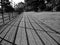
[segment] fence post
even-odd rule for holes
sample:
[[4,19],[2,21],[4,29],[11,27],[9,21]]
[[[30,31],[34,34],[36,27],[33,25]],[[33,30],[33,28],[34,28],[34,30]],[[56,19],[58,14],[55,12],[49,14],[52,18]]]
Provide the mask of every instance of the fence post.
[[1,0],[1,5],[2,11],[2,15],[3,25],[4,23],[4,18],[3,7],[3,0]]
[[10,20],[10,11],[9,13],[9,22]]
[[13,17],[13,11],[12,13],[12,19]]

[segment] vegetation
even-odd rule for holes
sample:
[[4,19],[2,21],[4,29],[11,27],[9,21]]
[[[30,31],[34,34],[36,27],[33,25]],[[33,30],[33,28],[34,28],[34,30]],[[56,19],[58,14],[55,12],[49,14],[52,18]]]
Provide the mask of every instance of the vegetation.
[[[26,4],[27,9],[26,10],[30,9],[28,10],[30,10],[31,7],[32,9],[32,10],[36,11],[40,10],[41,11],[59,11],[60,7],[60,0],[46,0],[47,2],[45,4],[45,0],[38,0],[32,1],[34,0],[30,1],[27,1]],[[28,8],[29,6],[30,8]]]
[[5,11],[8,12],[13,12],[14,10],[14,8],[10,5],[5,5]]
[[23,2],[19,2],[17,6],[16,5],[16,9],[15,12],[16,10],[19,14],[23,12],[24,10],[24,3]]

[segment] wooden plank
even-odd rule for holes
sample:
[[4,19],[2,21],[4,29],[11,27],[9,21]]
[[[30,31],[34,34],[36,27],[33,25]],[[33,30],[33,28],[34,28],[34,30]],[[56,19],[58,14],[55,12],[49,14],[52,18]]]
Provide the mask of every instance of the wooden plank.
[[26,26],[27,28],[31,28],[32,30],[32,28],[29,22],[27,17],[25,18],[26,22]]
[[[14,25],[10,30],[10,31],[5,38],[7,40],[13,43],[14,37],[16,30],[17,26]],[[3,41],[2,43],[5,43],[7,45],[12,45],[7,42]],[[17,24],[18,24],[17,21],[18,23],[20,19],[19,19],[14,23]]]
[[[0,34],[0,37],[3,37],[9,29],[10,28],[13,23],[14,25],[14,21],[12,24],[11,22],[11,25],[6,28],[4,32],[1,33],[3,34]],[[1,31],[2,31],[2,30],[1,29]]]
[[[31,29],[27,29],[28,35],[29,36],[29,42],[30,42],[30,45],[42,45],[41,41],[39,39],[35,32],[33,31],[33,28],[31,26],[27,18],[26,18],[26,23],[27,25],[26,25],[28,28],[31,28]],[[39,29],[38,28],[33,21],[30,20],[32,22],[35,28]],[[32,29],[32,30],[31,30]]]
[[[9,26],[10,28],[7,28],[5,29],[4,33],[1,34],[2,35],[3,34],[3,36],[6,34],[6,36],[4,38],[7,39],[7,40],[12,42],[11,40],[15,38],[13,37],[15,33],[12,32],[16,30],[16,27],[15,28],[13,24],[15,24],[17,22],[17,20],[12,23],[11,23],[11,25]],[[4,44],[4,43],[6,44],[9,45],[9,43],[5,41],[2,41],[2,44]],[[9,29],[10,31],[8,33],[7,32]],[[12,36],[13,38],[10,37]],[[14,30],[12,31],[12,30]],[[5,34],[4,34],[5,33]],[[6,33],[7,33],[7,34]],[[10,33],[11,33],[11,34]],[[12,35],[13,35],[13,36]],[[10,40],[9,40],[10,39]]]
[[31,29],[27,29],[27,32],[30,45],[36,45],[35,40],[34,42],[33,36],[30,30]]
[[[39,38],[34,30],[33,27],[32,30],[30,28],[31,34],[32,36],[30,36],[34,38],[34,42],[36,43],[34,45],[43,45],[40,39]],[[30,20],[31,21],[31,24],[33,22],[33,25],[35,25],[35,24],[33,20]],[[29,43],[33,45],[33,43]],[[30,24],[29,25],[31,26]],[[31,19],[31,18],[30,18]],[[27,22],[28,23],[28,22]],[[30,22],[29,22],[30,23]],[[29,40],[30,41],[30,40]]]
[[[41,32],[39,33],[39,30],[38,32],[40,36],[43,40],[46,45],[58,45],[55,41],[56,41],[51,38],[51,36],[49,36],[49,34],[46,33],[46,32],[43,33],[43,32]],[[50,39],[48,41],[46,37],[49,36],[51,38],[51,40],[53,43],[50,43],[50,41],[49,41]],[[46,31],[49,31],[47,28],[44,28]],[[38,23],[38,26],[37,27],[40,25],[39,23],[37,22]],[[45,36],[45,34],[48,36]],[[44,26],[41,26],[44,27]],[[35,26],[34,26],[36,28]],[[42,29],[44,31],[44,30]],[[40,27],[39,28],[40,28]],[[45,33],[45,34],[44,33]],[[44,34],[44,35],[43,34]],[[47,42],[47,43],[46,42]]]
[[16,39],[15,43],[18,45],[21,45],[22,35],[22,31],[23,29],[19,27]]
[[32,34],[35,39],[36,45],[43,45],[41,41],[37,35],[34,31],[35,30],[31,30]]
[[[13,41],[16,29],[16,27],[12,26],[14,27],[10,29],[10,31],[5,38],[7,40],[11,42]],[[5,43],[6,45],[10,45],[9,42],[4,41],[1,43]]]
[[[6,29],[4,28],[8,25],[6,25],[3,29],[0,30],[0,32]],[[8,26],[8,28],[14,23],[13,21],[11,24],[11,25]],[[8,30],[6,27],[7,30],[6,31]]]
[[[44,38],[46,38],[47,42],[49,42],[47,45],[50,43],[51,45],[59,45],[49,36],[45,32],[44,33],[42,33],[42,36],[44,36]],[[49,41],[50,41],[50,42]]]
[[6,41],[2,41],[4,42],[0,44],[5,45],[11,45],[11,43],[7,43]]
[[24,22],[21,22],[19,26],[24,27]]
[[56,41],[60,43],[60,35],[55,33],[49,33]]
[[21,45],[27,45],[26,35],[25,30],[26,29],[22,29],[22,36]]
[[24,27],[24,17],[21,21],[20,25],[18,26]]

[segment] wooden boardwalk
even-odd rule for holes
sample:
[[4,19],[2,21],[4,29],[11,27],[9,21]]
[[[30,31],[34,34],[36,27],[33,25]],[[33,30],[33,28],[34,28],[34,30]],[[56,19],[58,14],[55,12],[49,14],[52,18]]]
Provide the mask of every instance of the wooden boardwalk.
[[22,14],[17,17],[17,18],[10,22],[6,25],[0,30],[0,45],[60,45],[60,32],[57,31],[52,28],[38,19],[36,17],[28,15],[29,14],[25,15]]

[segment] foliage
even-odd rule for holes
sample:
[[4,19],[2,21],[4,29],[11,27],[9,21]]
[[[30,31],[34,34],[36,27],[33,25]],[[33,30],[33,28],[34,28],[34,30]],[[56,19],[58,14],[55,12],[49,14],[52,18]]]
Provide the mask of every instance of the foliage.
[[6,12],[10,12],[14,11],[14,9],[10,3],[11,2],[4,2],[3,8],[4,7]]
[[6,12],[10,12],[14,11],[14,9],[11,5],[7,6],[9,5],[5,5],[5,10]]

